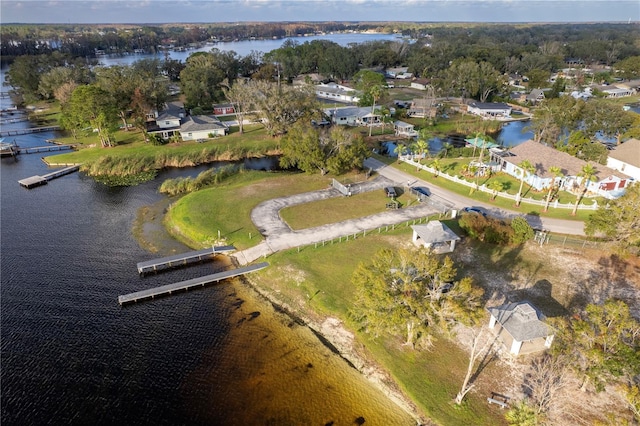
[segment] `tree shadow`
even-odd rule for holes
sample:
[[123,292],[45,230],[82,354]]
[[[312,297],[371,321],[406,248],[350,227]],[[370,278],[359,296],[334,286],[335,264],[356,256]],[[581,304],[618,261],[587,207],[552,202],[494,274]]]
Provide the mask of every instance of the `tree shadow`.
[[535,282],[533,286],[525,288],[517,289],[512,290],[507,296],[509,301],[516,302],[529,301],[548,318],[568,316],[570,312],[560,303],[553,297],[553,285],[548,279],[543,279]]

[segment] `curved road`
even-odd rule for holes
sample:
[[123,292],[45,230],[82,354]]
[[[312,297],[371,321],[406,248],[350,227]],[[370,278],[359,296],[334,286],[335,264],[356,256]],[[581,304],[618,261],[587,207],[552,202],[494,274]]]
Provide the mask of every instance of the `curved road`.
[[[316,191],[268,200],[258,205],[251,213],[251,220],[266,239],[257,245],[243,251],[237,252],[234,256],[240,264],[245,265],[259,258],[281,250],[317,243],[355,234],[385,226],[396,224],[424,217],[441,211],[431,203],[421,203],[407,208],[392,210],[369,216],[297,231],[293,230],[281,219],[279,212],[282,208],[343,195],[335,189],[329,189]],[[381,189],[386,186],[408,187],[428,185],[423,181],[372,158],[368,158],[363,165],[380,175],[373,180],[357,186],[359,192]],[[480,207],[493,216],[509,218],[521,215],[516,212],[497,208],[489,204],[479,202],[434,186],[427,186],[431,194],[429,198],[451,208],[460,209],[471,206]],[[534,215],[523,215],[532,227],[565,234],[584,235],[583,222],[538,217]]]

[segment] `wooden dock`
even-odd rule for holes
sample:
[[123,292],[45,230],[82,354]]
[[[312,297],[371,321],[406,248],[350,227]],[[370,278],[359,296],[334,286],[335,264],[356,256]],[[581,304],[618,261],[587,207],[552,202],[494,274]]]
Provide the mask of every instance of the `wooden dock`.
[[31,154],[36,153],[68,150],[72,149],[76,146],[68,144],[64,144],[56,145],[54,144],[52,145],[22,148],[20,147],[17,148],[17,153],[22,154]]
[[216,254],[224,254],[237,250],[232,246],[218,246],[196,251],[193,251],[138,263],[137,267],[139,274],[181,266],[191,263],[198,262],[208,259],[213,259]]
[[174,292],[183,290],[187,291],[194,287],[200,286],[204,287],[207,284],[257,271],[267,267],[269,265],[266,261],[257,264],[230,270],[193,279],[167,285],[118,296],[118,302],[121,306],[128,303],[134,303],[143,300],[156,298],[154,297],[171,294]]
[[73,172],[79,170],[80,165],[74,165],[61,169],[57,170],[48,174],[41,176],[38,175],[19,180],[18,183],[23,186],[29,189],[38,186],[48,183],[48,181]]
[[58,130],[60,129],[60,126],[48,126],[44,127],[37,127],[21,129],[12,130],[4,131],[0,131],[0,137],[12,136],[29,134],[34,133],[46,132]]

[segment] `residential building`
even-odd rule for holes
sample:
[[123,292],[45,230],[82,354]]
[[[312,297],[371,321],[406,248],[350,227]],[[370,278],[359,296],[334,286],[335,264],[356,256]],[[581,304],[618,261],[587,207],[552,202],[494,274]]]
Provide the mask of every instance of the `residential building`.
[[607,162],[607,167],[618,171],[640,182],[640,140],[634,138],[616,146],[609,154]]
[[418,136],[418,132],[416,132],[413,124],[407,123],[399,120],[394,122],[394,128],[396,136],[402,136],[411,138]]
[[345,86],[337,84],[338,83],[330,83],[317,85],[315,90],[316,96],[323,99],[327,99],[332,100],[337,102],[350,103],[357,103],[360,99],[355,90]]
[[493,103],[473,102],[467,106],[467,111],[472,114],[480,116],[484,118],[488,118],[492,119],[499,118],[505,118],[510,116],[512,109],[508,104],[502,103]]
[[179,132],[183,141],[206,139],[212,137],[224,136],[224,135],[228,134],[228,126],[224,123],[214,116],[202,115],[197,116],[190,116],[186,117],[180,127]]
[[372,114],[372,107],[339,107],[337,108],[329,108],[324,110],[325,115],[328,116],[333,124],[355,126],[361,126],[378,125],[382,123],[382,117],[377,107]]

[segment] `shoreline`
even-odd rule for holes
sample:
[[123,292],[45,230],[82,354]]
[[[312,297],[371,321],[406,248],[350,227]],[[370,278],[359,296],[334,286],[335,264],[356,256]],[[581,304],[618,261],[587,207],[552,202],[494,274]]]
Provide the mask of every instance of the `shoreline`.
[[[342,321],[334,317],[325,317],[323,322],[321,323],[307,316],[303,316],[299,312],[280,300],[271,292],[261,287],[247,276],[242,276],[239,281],[250,289],[265,302],[269,303],[273,308],[301,326],[307,327],[318,339],[325,346],[355,369],[366,378],[368,382],[382,392],[391,401],[407,413],[416,421],[416,425],[436,425],[431,420],[422,416],[412,400],[401,392],[397,384],[389,374],[372,359],[360,353],[356,347],[353,333],[344,327]],[[233,258],[231,263],[236,264],[237,260]]]

